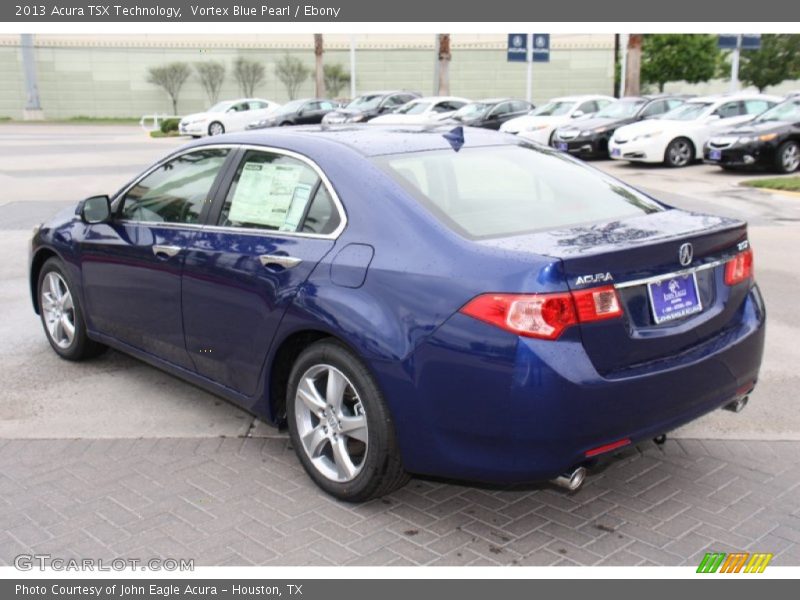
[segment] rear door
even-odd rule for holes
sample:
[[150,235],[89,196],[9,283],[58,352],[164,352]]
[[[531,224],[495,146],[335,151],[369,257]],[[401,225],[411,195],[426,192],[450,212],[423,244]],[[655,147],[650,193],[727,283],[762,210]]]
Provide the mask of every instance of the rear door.
[[284,312],[319,261],[331,250],[344,224],[344,213],[332,187],[318,167],[304,157],[281,150],[241,149],[236,158],[237,164],[221,187],[208,225],[199,231],[186,251],[183,281],[182,309],[187,349],[199,374],[250,397],[257,391],[267,353]]

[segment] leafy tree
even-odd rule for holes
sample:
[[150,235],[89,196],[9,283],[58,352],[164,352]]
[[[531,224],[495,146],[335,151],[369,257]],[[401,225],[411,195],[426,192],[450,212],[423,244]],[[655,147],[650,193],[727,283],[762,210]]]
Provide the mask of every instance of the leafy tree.
[[233,71],[236,80],[243,95],[247,97],[252,97],[256,87],[264,81],[266,69],[262,63],[242,57],[238,57],[234,62]]
[[225,78],[226,70],[224,63],[213,61],[201,63],[195,64],[195,69],[198,75],[201,84],[211,104],[215,104],[218,99],[220,90]]
[[335,98],[339,97],[340,93],[350,82],[350,75],[341,64],[325,64],[323,68],[324,73],[325,87],[330,97]]
[[286,88],[288,95],[290,99],[295,99],[298,89],[310,76],[312,70],[303,63],[299,58],[291,56],[287,53],[276,64],[276,75]]
[[659,91],[663,92],[665,83],[673,81],[683,81],[694,83],[707,81],[715,76],[718,64],[722,59],[722,55],[717,45],[717,36],[700,34],[652,34],[644,36],[642,51],[641,78],[644,83],[657,84]]
[[786,80],[796,79],[800,78],[800,34],[763,34],[761,38],[761,48],[757,50],[745,50],[741,51],[739,79],[749,85],[754,85],[761,93],[767,86],[777,85]]
[[186,81],[189,77],[191,72],[189,65],[183,62],[174,62],[158,67],[153,67],[149,68],[147,81],[152,84],[160,87],[165,90],[171,99],[173,110],[173,114],[177,114],[177,105],[181,89]]

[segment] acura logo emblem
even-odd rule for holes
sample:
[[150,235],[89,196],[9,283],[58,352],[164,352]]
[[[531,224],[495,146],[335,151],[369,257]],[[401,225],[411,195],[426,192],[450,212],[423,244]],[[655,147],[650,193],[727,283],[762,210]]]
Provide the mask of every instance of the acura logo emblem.
[[679,261],[682,266],[687,266],[692,263],[693,255],[693,248],[691,243],[685,243],[680,246],[678,254],[679,258]]

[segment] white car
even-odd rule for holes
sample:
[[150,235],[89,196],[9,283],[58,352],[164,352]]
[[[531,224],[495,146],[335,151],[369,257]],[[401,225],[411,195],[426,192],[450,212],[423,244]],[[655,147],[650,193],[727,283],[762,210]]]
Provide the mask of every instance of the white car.
[[702,157],[702,149],[710,137],[719,131],[747,121],[782,101],[781,97],[752,93],[733,94],[692,98],[685,103],[657,118],[638,122],[617,129],[609,142],[609,155],[614,159],[635,162],[662,163],[671,167],[683,167]]
[[555,129],[575,119],[593,114],[607,105],[613,103],[616,99],[610,96],[600,95],[581,95],[555,98],[527,115],[510,120],[503,124],[499,130],[505,132],[518,134],[526,139],[546,145],[550,145]]
[[255,98],[243,98],[218,103],[205,112],[192,114],[182,118],[179,125],[179,132],[183,135],[188,135],[196,137],[219,135],[223,133],[245,130],[249,123],[260,120],[273,112],[281,105],[277,103],[267,100]]
[[372,118],[368,123],[383,124],[423,124],[434,123],[448,118],[453,115],[456,111],[470,102],[468,99],[450,96],[431,96],[414,99],[408,102],[391,113]]

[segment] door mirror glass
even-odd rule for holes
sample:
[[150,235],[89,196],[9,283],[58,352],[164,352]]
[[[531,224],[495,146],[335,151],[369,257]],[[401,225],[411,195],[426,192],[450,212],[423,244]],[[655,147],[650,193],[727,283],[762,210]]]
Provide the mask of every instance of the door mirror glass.
[[584,116],[585,113],[582,110],[578,109],[580,110],[576,110],[571,116],[571,118],[578,118]]
[[110,198],[106,195],[99,195],[90,197],[84,200],[80,208],[80,215],[83,221],[89,224],[93,224],[105,222],[110,219],[111,213]]

